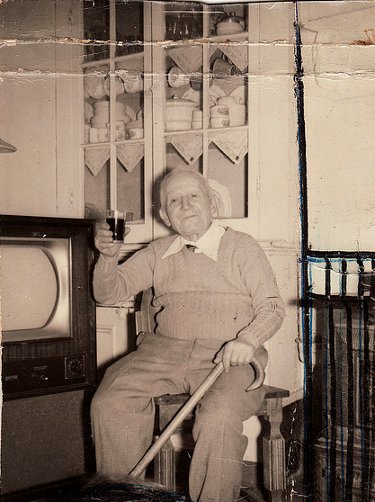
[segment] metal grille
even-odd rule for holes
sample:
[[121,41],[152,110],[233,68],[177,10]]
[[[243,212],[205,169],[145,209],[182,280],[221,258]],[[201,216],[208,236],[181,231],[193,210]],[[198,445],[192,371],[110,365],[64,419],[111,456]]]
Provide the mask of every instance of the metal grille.
[[306,299],[310,309],[310,318],[316,318],[315,338],[311,328],[305,341],[309,345],[315,342],[320,343],[313,378],[314,406],[321,398],[322,419],[319,446],[319,464],[322,460],[322,444],[325,444],[325,476],[319,489],[325,494],[323,500],[353,500],[354,492],[359,493],[363,501],[373,500],[375,495],[374,428],[375,415],[374,368],[375,298],[375,262],[373,253],[316,253],[308,257],[308,283]]

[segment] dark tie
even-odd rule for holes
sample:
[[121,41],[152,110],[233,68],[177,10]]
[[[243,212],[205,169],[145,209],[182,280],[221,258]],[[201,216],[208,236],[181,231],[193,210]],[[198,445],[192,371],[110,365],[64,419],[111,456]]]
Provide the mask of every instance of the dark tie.
[[194,253],[197,248],[195,245],[187,244],[186,243],[186,247],[189,251]]

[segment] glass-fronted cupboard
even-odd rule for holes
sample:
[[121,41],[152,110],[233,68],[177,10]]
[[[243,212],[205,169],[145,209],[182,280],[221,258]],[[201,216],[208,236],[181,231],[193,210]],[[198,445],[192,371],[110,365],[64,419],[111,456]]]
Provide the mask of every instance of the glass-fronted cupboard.
[[249,218],[255,207],[258,174],[251,161],[251,128],[249,59],[252,55],[249,42],[250,20],[248,4],[212,5],[172,2],[126,2],[111,0],[99,0],[85,8],[83,18],[86,49],[82,66],[83,78],[84,177],[86,215],[100,218],[108,208],[126,211],[131,230],[126,242],[142,243],[164,234],[166,230],[158,219],[157,182],[169,170],[182,167],[197,170],[207,177],[217,202],[218,218],[235,228],[251,232],[257,218]]

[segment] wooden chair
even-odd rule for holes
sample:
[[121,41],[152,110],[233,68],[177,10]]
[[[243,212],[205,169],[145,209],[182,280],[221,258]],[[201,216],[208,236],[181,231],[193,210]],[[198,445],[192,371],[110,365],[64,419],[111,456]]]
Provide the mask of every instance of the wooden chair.
[[[268,424],[268,429],[262,440],[263,460],[263,475],[264,487],[269,493],[271,502],[282,502],[286,484],[286,474],[285,441],[280,432],[280,427],[282,420],[282,399],[289,396],[289,391],[281,388],[265,385],[266,395],[262,406],[256,415],[264,417]],[[176,490],[176,452],[171,441],[168,441],[156,456],[154,463],[154,481],[161,484],[171,491]],[[154,398],[156,413],[155,434],[159,434],[163,430],[189,398],[189,394],[168,395],[170,394]],[[154,321],[157,310],[151,304],[152,294],[150,290],[143,293],[141,307],[135,314],[137,335],[154,332]],[[191,439],[189,448],[193,448]]]

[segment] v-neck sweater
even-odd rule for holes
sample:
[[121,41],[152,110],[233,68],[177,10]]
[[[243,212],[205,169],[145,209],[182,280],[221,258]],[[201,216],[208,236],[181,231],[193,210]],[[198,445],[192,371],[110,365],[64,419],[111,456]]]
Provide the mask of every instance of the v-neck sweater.
[[145,248],[136,253],[122,264],[117,265],[116,261],[100,257],[94,270],[94,293],[97,301],[106,304],[120,304],[133,295],[152,287],[154,291],[154,305],[160,309],[156,317],[156,333],[168,337],[182,339],[216,339],[226,341],[238,337],[257,348],[274,335],[281,325],[284,315],[284,306],[279,294],[274,274],[263,251],[257,242],[247,234],[227,228],[220,242],[217,261],[213,260],[202,253],[193,253],[185,248],[175,254],[162,258],[168,248],[176,237],[175,235],[153,241]]

